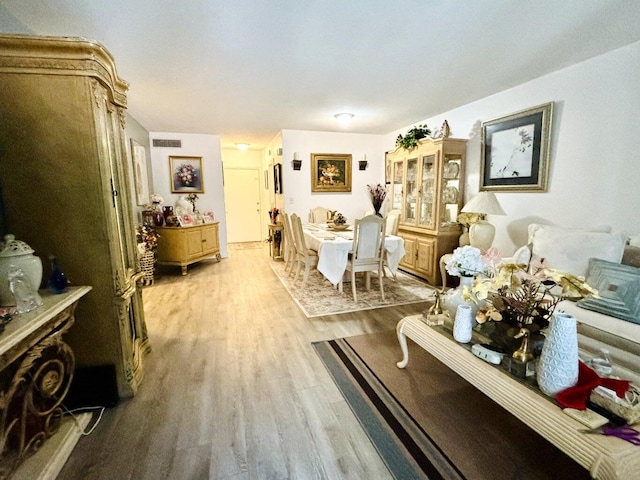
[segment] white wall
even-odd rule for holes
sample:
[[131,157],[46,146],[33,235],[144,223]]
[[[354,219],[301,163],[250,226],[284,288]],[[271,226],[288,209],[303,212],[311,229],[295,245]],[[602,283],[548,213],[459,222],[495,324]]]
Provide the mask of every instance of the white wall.
[[[372,207],[365,185],[379,183],[384,184],[384,156],[383,137],[378,135],[291,130],[282,130],[283,161],[283,207],[288,214],[296,213],[306,222],[310,208],[320,206],[339,211],[345,215],[351,224],[355,218],[361,218],[366,210]],[[352,189],[350,193],[311,193],[311,153],[333,153],[352,154]],[[302,161],[301,171],[294,171],[291,164],[294,157],[294,152],[298,152],[299,157]],[[365,171],[358,170],[358,162],[364,154],[369,164]]]
[[[171,178],[169,168],[169,156],[201,156],[203,160],[203,176],[204,194],[198,194],[199,199],[196,205],[199,211],[213,211],[215,221],[219,221],[219,233],[221,256],[228,257],[225,209],[224,201],[223,176],[220,142],[219,136],[215,135],[191,134],[163,132],[149,132],[151,147],[151,161],[153,172],[153,192],[161,195],[165,201],[165,205],[173,205],[178,198],[178,194],[171,193]],[[182,148],[163,148],[153,147],[152,139],[174,139],[182,141]]]
[[[494,245],[505,255],[512,253],[515,248],[526,243],[526,226],[533,221],[575,227],[607,224],[631,234],[640,234],[640,156],[637,137],[640,132],[640,42],[627,46],[437,116],[419,121],[437,129],[447,118],[453,137],[468,138],[466,201],[478,192],[481,153],[480,136],[482,122],[551,101],[555,102],[553,125],[549,188],[547,193],[497,193],[498,198],[508,215],[504,217],[492,216],[488,219],[498,228]],[[406,132],[410,125],[384,136],[382,151],[393,149],[397,134]]]

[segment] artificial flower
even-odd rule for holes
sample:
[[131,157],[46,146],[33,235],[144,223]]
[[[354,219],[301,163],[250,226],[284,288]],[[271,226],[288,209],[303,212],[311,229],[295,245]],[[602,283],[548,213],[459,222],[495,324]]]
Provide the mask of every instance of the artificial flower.
[[158,205],[164,203],[164,201],[163,197],[158,194],[155,193],[151,195],[150,199],[152,203]]
[[571,274],[547,267],[544,263],[531,265],[532,273],[528,273],[526,264],[502,264],[496,269],[487,268],[484,274],[476,276],[469,296],[472,300],[474,294],[480,306],[476,316],[478,323],[489,321],[506,321],[512,326],[520,328],[524,326],[534,332],[546,327],[560,300],[567,297],[578,298],[588,295],[597,295],[597,291],[591,287],[581,278]]
[[387,191],[386,187],[378,183],[376,186],[371,185],[367,185],[368,190],[372,204],[376,213],[379,212],[386,197]]
[[457,222],[468,228],[472,225],[477,223],[483,219],[484,215],[479,213],[464,212],[459,214],[457,218]]
[[453,276],[474,276],[485,271],[486,266],[482,258],[482,252],[478,248],[466,245],[468,246],[459,247],[454,250],[452,255],[445,265],[447,272]]

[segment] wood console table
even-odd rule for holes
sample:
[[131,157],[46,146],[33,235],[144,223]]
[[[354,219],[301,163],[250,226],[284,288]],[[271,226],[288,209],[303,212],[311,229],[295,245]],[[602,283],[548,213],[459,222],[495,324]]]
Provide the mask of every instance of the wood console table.
[[[70,419],[64,419],[61,405],[71,383],[75,365],[73,351],[61,338],[74,324],[74,311],[79,300],[90,291],[91,287],[71,287],[68,292],[58,295],[42,292],[43,305],[28,313],[15,316],[0,336],[0,479],[4,480],[15,473],[14,478],[44,478],[40,473],[35,473],[34,465],[41,464],[48,473],[45,478],[55,478],[80,436],[80,432]],[[61,450],[50,449],[56,435],[60,435]],[[82,421],[86,423],[91,414],[86,414]],[[34,459],[44,452],[47,458]],[[23,466],[29,470],[21,476]]]
[[545,438],[588,470],[592,478],[607,480],[629,480],[637,477],[640,467],[640,448],[617,438],[581,433],[586,427],[562,412],[561,408],[555,404],[553,400],[533,390],[500,368],[493,366],[477,357],[466,347],[458,343],[441,327],[430,327],[423,322],[421,314],[402,318],[396,329],[404,359],[396,364],[403,369],[408,363],[407,336],[423,348],[520,420]]
[[213,256],[219,261],[221,260],[219,241],[219,221],[200,225],[177,227],[157,227],[158,236],[157,263],[162,264],[180,266],[182,275],[187,275],[187,267],[191,264]]

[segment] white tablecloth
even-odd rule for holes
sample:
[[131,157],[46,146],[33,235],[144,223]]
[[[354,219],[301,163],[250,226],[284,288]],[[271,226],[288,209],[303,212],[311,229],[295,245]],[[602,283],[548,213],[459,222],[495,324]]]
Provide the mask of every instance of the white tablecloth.
[[[319,259],[317,269],[334,285],[338,284],[345,271],[348,261],[348,252],[352,249],[353,231],[328,231],[312,225],[305,225],[303,229],[307,248],[317,250]],[[399,262],[405,253],[404,240],[399,236],[387,235],[385,239],[385,249],[387,253],[387,265],[392,273],[396,273]]]

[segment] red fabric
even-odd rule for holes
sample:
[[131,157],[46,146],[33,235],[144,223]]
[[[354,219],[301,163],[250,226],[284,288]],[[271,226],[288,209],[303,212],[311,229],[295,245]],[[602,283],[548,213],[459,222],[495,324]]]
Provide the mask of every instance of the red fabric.
[[627,380],[619,380],[599,377],[595,371],[579,360],[579,374],[578,383],[574,386],[560,392],[556,395],[556,399],[562,408],[572,408],[582,410],[586,409],[586,403],[589,399],[591,391],[599,385],[615,391],[618,397],[623,398],[626,391],[628,390],[630,382]]

